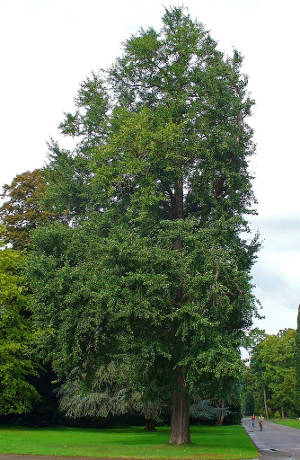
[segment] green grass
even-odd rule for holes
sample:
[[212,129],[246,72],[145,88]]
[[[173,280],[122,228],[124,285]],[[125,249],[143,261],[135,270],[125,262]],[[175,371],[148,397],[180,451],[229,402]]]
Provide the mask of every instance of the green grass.
[[68,456],[79,456],[136,458],[183,459],[240,459],[257,457],[257,451],[245,432],[242,426],[236,425],[232,426],[195,426],[191,427],[192,439],[192,444],[187,446],[176,446],[168,445],[169,427],[160,427],[154,432],[147,432],[141,427],[132,427],[112,429],[86,429],[64,427],[35,429],[8,427],[0,427],[0,453],[5,454],[63,455]]
[[300,429],[300,421],[297,419],[273,419],[273,422],[279,424],[291,427]]

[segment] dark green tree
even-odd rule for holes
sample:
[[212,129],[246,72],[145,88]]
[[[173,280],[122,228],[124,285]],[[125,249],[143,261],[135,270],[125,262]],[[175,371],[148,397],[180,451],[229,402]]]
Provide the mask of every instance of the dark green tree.
[[64,133],[79,139],[74,152],[64,151],[54,144],[48,171],[48,204],[70,210],[73,226],[65,227],[58,224],[35,232],[35,253],[30,259],[29,274],[35,294],[35,315],[37,323],[53,327],[46,346],[54,368],[63,379],[83,361],[91,374],[113,362],[123,362],[130,371],[132,386],[140,387],[147,400],[154,402],[162,391],[172,407],[170,443],[190,443],[189,424],[190,398],[211,397],[222,379],[235,381],[241,370],[239,347],[245,330],[250,327],[255,306],[249,274],[258,246],[257,240],[247,241],[248,226],[245,216],[254,212],[252,208],[253,197],[248,169],[248,158],[253,152],[252,133],[246,122],[253,102],[248,98],[246,90],[247,80],[240,72],[242,60],[236,50],[231,58],[225,58],[203,26],[190,18],[182,8],[174,8],[165,12],[162,31],[142,30],[126,42],[123,57],[101,78],[94,76],[80,89],[75,116],[69,113],[61,127]]
[[295,365],[296,377],[295,396],[295,408],[299,416],[300,414],[300,304],[298,308],[297,322],[297,326],[295,338]]

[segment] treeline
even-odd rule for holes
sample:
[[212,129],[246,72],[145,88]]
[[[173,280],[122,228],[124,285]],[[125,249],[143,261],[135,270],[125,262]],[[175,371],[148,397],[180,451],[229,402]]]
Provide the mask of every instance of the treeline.
[[300,366],[299,359],[299,338],[299,329],[287,329],[279,331],[279,334],[267,335],[262,331],[254,330],[252,334],[252,338],[254,342],[250,348],[250,363],[245,372],[245,390],[243,394],[243,411],[250,416],[252,413],[259,414],[264,414],[267,418],[274,417],[294,417],[299,416],[300,412],[299,387],[299,379],[297,379],[297,374],[299,375]]
[[239,397],[244,369],[239,350],[257,312],[250,274],[259,246],[258,238],[250,239],[247,215],[256,213],[247,159],[253,154],[252,130],[246,123],[253,104],[247,93],[247,77],[241,73],[242,58],[237,51],[227,58],[202,25],[190,18],[181,7],[165,11],[162,30],[142,30],[125,42],[123,54],[108,71],[92,74],[81,86],[75,102],[76,112],[66,114],[60,128],[62,134],[74,140],[74,150],[66,150],[53,140],[49,146],[49,162],[42,171],[26,172],[4,187],[1,215],[3,249],[0,253],[1,287],[1,410],[2,414],[23,414],[37,398],[38,375],[50,375],[57,392],[61,409],[69,418],[118,416],[130,413],[143,415],[149,430],[162,420],[169,419],[171,426],[170,444],[190,443],[189,418],[212,420],[220,424],[239,412]]

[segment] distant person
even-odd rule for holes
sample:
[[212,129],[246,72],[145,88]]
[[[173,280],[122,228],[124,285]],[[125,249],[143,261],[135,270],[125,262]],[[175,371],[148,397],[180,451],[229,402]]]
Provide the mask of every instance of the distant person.
[[264,418],[261,414],[258,419],[259,427],[260,427],[260,431],[262,431],[263,424]]
[[251,418],[251,420],[252,428],[255,428],[255,422],[256,418],[254,412]]

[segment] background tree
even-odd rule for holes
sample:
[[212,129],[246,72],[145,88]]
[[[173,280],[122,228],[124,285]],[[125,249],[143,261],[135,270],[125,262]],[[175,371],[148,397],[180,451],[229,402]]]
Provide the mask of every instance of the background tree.
[[277,335],[267,335],[265,339],[258,343],[251,354],[250,367],[246,375],[248,388],[252,394],[254,399],[256,413],[261,412],[264,405],[267,416],[269,406],[273,411],[280,410],[283,418],[288,410],[291,414],[295,407],[295,330],[291,329],[287,329],[279,332]]
[[296,410],[298,415],[300,415],[300,304],[298,308],[297,323],[297,328],[295,338],[295,363],[296,379],[295,404]]
[[[246,360],[244,367],[244,371],[241,377],[242,381],[241,404],[243,413],[251,416],[254,412],[258,413],[262,413],[265,411],[264,396],[261,391],[261,372],[255,374],[254,371],[253,364]],[[265,331],[258,328],[253,328],[245,335],[243,346],[248,352],[251,357],[257,345],[268,336]]]
[[260,414],[266,413],[265,412],[264,396],[263,389],[263,385],[261,377],[261,372],[255,372],[253,366],[247,367],[243,374],[244,381],[243,383],[243,387],[242,406],[243,410],[246,415],[252,415],[253,413]]
[[[221,379],[236,379],[241,369],[239,348],[244,332],[250,325],[255,308],[249,273],[258,247],[257,239],[248,243],[241,233],[249,231],[244,215],[255,212],[250,208],[253,198],[247,164],[248,156],[253,153],[252,133],[245,121],[252,104],[246,93],[247,79],[240,73],[241,57],[236,51],[232,58],[225,58],[204,28],[177,7],[165,12],[162,31],[144,30],[126,42],[123,56],[102,79],[94,77],[81,87],[77,103],[82,110],[68,116],[61,126],[64,133],[79,137],[77,146],[73,152],[52,149],[49,171],[48,202],[57,207],[67,208],[72,216],[72,228],[59,225],[37,230],[34,237],[35,252],[30,259],[29,274],[35,294],[35,318],[40,325],[51,324],[54,332],[49,339],[47,351],[55,369],[63,379],[83,361],[88,363],[90,373],[111,362],[122,361],[132,373],[133,381],[139,376],[141,386],[156,394],[162,391],[172,406],[170,443],[189,443],[189,406],[191,398],[213,390]],[[69,194],[63,194],[64,167],[68,172]]]
[[[29,411],[33,401],[39,397],[38,393],[29,381],[30,376],[37,375],[38,362],[34,350],[34,336],[28,316],[29,312],[29,304],[22,274],[25,264],[23,255],[19,252],[15,250],[3,248],[3,244],[0,250],[0,415],[13,414],[21,414]],[[2,226],[1,230],[2,236],[4,231]]]
[[42,206],[42,199],[45,192],[46,183],[40,170],[37,169],[31,172],[28,171],[18,175],[14,178],[11,184],[4,184],[2,193],[0,197],[5,200],[0,209],[0,216],[1,222],[5,225],[7,241],[16,249],[21,250],[28,247],[30,243],[30,231],[36,228],[40,225],[44,225],[51,222],[54,213],[45,211]]
[[[55,220],[59,220],[63,222],[66,220],[66,213],[58,214],[54,208],[46,211],[43,204],[46,188],[46,181],[42,171],[37,169],[31,172],[27,171],[16,176],[13,180],[11,184],[4,185],[1,197],[4,200],[0,209],[0,219],[5,225],[5,232],[2,236],[5,244],[9,243],[15,251],[16,258],[20,256],[19,251],[25,249],[29,249],[31,245],[31,240],[30,235],[31,231],[40,226],[48,224]],[[57,402],[53,393],[53,383],[55,376],[47,364],[48,369],[42,365],[41,361],[36,356],[35,369],[35,374],[30,376],[28,381],[40,396],[38,400],[37,399],[31,404],[30,391],[29,393],[28,406],[32,408],[27,410],[25,415],[18,419],[28,424],[32,422],[35,426],[41,423],[51,422],[58,419],[58,415]],[[28,326],[28,334],[32,323],[31,311],[28,309],[21,309],[19,313],[19,320],[16,324],[16,331],[25,324]],[[26,298],[30,292],[30,279],[26,286]],[[22,258],[24,268],[26,264],[26,256],[24,254]],[[24,341],[24,351],[27,346]]]

